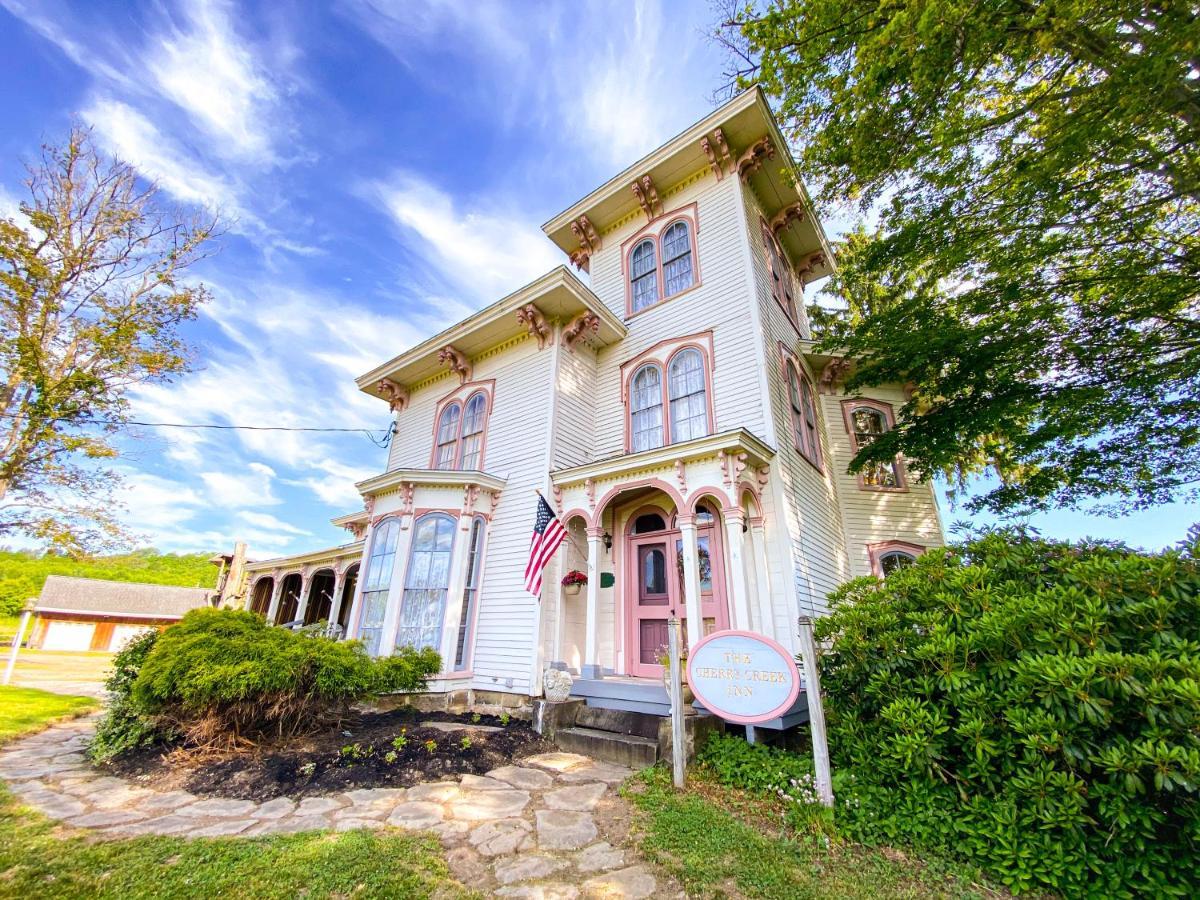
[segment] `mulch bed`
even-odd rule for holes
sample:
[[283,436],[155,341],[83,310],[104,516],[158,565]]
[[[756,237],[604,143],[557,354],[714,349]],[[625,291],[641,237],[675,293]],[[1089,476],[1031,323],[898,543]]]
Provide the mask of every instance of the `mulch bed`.
[[[524,757],[556,749],[521,720],[512,718],[503,726],[498,716],[417,712],[408,708],[382,713],[365,713],[342,723],[341,727],[259,747],[251,751],[188,759],[161,747],[126,754],[105,768],[140,786],[162,791],[183,789],[199,795],[259,801],[280,797],[320,796],[358,788],[401,787],[473,773],[481,774]],[[452,722],[470,726],[501,726],[501,732],[487,732],[473,728],[449,732],[421,725],[427,722]]]

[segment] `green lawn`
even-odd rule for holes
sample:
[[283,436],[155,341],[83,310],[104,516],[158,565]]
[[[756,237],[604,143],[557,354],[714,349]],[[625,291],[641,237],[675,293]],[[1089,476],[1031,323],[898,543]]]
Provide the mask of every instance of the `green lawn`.
[[96,706],[96,702],[93,698],[56,694],[29,688],[0,686],[0,745],[25,732],[35,730],[52,721],[84,712]]
[[935,860],[913,860],[895,851],[873,850],[839,842],[820,831],[804,835],[789,834],[775,819],[779,814],[763,803],[739,792],[691,777],[687,794],[674,792],[669,773],[660,768],[646,771],[628,783],[623,792],[636,808],[635,824],[645,856],[670,871],[693,897],[744,897],[801,900],[808,898],[953,898],[1005,896],[974,882],[973,875]]
[[[322,832],[255,838],[187,839],[162,837],[111,840],[60,825],[21,806],[8,791],[0,787],[0,897],[115,898],[207,898],[232,895],[239,898],[350,897],[456,898],[472,895],[450,877],[436,838],[393,831],[332,833]],[[11,737],[94,703],[90,699],[62,696],[29,689],[5,688],[0,689],[0,735]]]

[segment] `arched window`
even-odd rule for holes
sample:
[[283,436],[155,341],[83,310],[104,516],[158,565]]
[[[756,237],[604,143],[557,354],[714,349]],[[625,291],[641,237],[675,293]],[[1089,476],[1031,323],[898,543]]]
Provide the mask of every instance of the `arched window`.
[[441,414],[437,429],[434,469],[454,469],[458,442],[459,425],[462,409],[459,404],[455,402],[446,407]]
[[419,649],[427,647],[439,650],[450,574],[450,565],[456,521],[448,515],[430,512],[415,522],[397,633],[397,646],[409,646]]
[[482,517],[476,517],[473,522],[470,537],[467,560],[467,566],[462,605],[459,618],[454,667],[455,671],[461,671],[467,668],[466,661],[467,650],[469,643],[471,625],[473,621],[481,574],[482,555],[485,521]]
[[657,365],[646,365],[639,369],[633,377],[631,384],[631,449],[635,452],[660,447],[664,444],[662,378],[661,371]]
[[915,562],[915,555],[904,551],[894,550],[883,553],[879,558],[879,568],[883,576],[887,576],[898,569],[904,567],[911,565]]
[[690,287],[694,282],[691,247],[691,241],[687,222],[682,220],[674,223],[663,232],[661,240],[661,253],[665,296],[670,297]]
[[368,653],[375,656],[379,653],[383,624],[395,562],[399,525],[397,519],[386,519],[374,528],[371,543],[371,551],[368,560],[361,601],[363,609],[359,627],[359,637],[363,642]]
[[704,362],[701,353],[692,347],[681,351],[674,356],[669,365],[670,427],[672,444],[708,435],[709,429]]
[[798,326],[799,320],[793,293],[791,275],[778,242],[766,224],[762,222],[762,238],[767,251],[772,279],[772,295],[787,312],[792,322]]
[[479,391],[469,399],[465,407],[462,422],[461,452],[458,466],[459,470],[479,470],[482,456],[482,444],[487,405],[487,396]]
[[636,517],[632,530],[634,534],[643,534],[666,530],[666,522],[663,516],[657,513],[645,513]]
[[654,240],[647,238],[636,246],[631,255],[630,278],[631,282],[632,311],[636,312],[651,306],[659,300],[658,275]]
[[[890,429],[889,417],[883,410],[870,405],[860,404],[851,407],[849,417],[855,454],[860,451]],[[888,463],[874,463],[860,473],[860,482],[864,487],[883,488],[898,488],[903,486],[896,459]]]
[[809,380],[801,373],[793,362],[789,361],[787,365],[789,382],[789,395],[792,417],[794,445],[799,452],[815,466],[820,467],[820,440],[818,430],[815,397]]

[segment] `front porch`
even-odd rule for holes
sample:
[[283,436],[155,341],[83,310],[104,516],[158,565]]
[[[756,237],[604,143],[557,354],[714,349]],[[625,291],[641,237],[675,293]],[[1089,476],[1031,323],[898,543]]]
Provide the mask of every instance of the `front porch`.
[[[764,496],[775,451],[742,429],[551,472],[556,504],[569,536],[546,579],[543,600],[542,652],[547,664],[577,674],[574,693],[594,706],[664,714],[669,707],[661,681],[668,620],[673,616],[684,622],[688,646],[712,631],[729,628],[758,631],[776,637],[769,540],[774,538],[770,503]],[[560,579],[571,570],[586,571],[587,585],[575,594],[559,586]]]

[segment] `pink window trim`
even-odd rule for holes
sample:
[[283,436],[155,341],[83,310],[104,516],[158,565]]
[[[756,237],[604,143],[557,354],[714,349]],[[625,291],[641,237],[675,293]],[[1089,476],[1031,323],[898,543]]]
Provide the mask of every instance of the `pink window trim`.
[[[819,472],[823,473],[823,452],[821,444],[822,428],[819,396],[805,370],[794,355],[784,344],[780,341],[781,365],[787,405],[792,432],[792,443],[796,451]],[[816,427],[815,444],[812,457],[806,452],[797,439],[798,425],[803,425],[796,418],[796,411],[793,407],[791,395],[791,373],[794,369],[801,384],[808,384],[813,406]]]
[[480,433],[480,447],[478,468],[472,471],[484,471],[487,445],[487,436],[494,399],[494,378],[484,381],[470,382],[461,386],[438,401],[433,419],[433,429],[432,446],[429,468],[436,469],[438,450],[438,436],[441,419],[445,410],[456,404],[461,407],[455,439],[455,449],[452,467],[443,471],[459,471],[463,448],[463,429],[466,418],[466,409],[471,400],[478,394],[483,394],[485,398],[484,404],[483,427]]
[[[760,229],[768,267],[771,274],[771,292],[773,297],[784,312],[787,319],[800,336],[804,337],[800,322],[800,305],[804,290],[800,290],[801,300],[796,297],[796,281],[792,268],[782,247],[774,235],[765,219],[760,216]],[[776,291],[776,282],[771,252],[772,246],[783,268],[782,276],[779,280],[780,290]],[[788,308],[784,291],[784,278],[792,282],[792,300],[795,307],[795,313]]]
[[[707,331],[694,335],[661,341],[621,365],[622,385],[622,402],[625,406],[624,425],[624,448],[626,453],[632,452],[632,412],[630,392],[633,376],[646,365],[653,364],[659,368],[663,403],[663,417],[664,447],[671,445],[669,378],[670,365],[678,354],[687,349],[697,349],[701,356],[705,385],[705,394],[707,413],[707,435],[715,432],[715,411],[713,395],[713,365],[712,332]],[[669,352],[663,352],[669,346]]]
[[[659,307],[664,303],[682,296],[701,286],[702,280],[698,254],[698,202],[692,203],[663,214],[645,226],[621,244],[625,296],[626,320]],[[693,281],[690,286],[672,295],[665,295],[665,280],[663,270],[662,235],[679,220],[688,223],[692,265]],[[655,303],[635,312],[632,307],[632,286],[631,279],[633,250],[648,237],[654,241],[655,247],[659,298]]]
[[881,542],[868,543],[867,547],[872,573],[878,577],[883,577],[882,566],[882,557],[890,552],[897,551],[910,554],[915,557],[924,553],[928,548],[924,546],[897,540]]
[[[843,422],[849,437],[852,453],[856,454],[860,451],[852,419],[854,409],[864,407],[874,409],[884,415],[888,431],[895,427],[893,407],[887,402],[863,398],[842,400]],[[902,458],[898,456],[893,460],[898,485],[890,487],[865,484],[862,472],[856,475],[858,486],[861,490],[883,492],[908,492],[908,487],[906,470]]]

